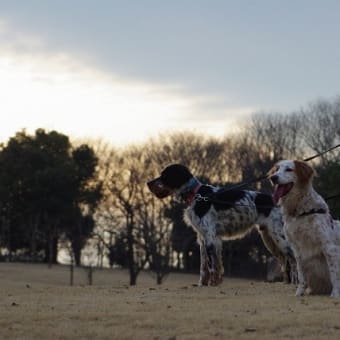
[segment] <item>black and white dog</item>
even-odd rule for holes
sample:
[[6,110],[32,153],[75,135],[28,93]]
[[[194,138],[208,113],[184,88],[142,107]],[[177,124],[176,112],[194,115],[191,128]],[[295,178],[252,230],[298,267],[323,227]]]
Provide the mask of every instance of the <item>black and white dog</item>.
[[222,260],[222,239],[234,239],[243,237],[252,227],[256,225],[266,246],[272,254],[278,258],[284,272],[290,277],[291,268],[295,262],[291,249],[283,233],[283,224],[280,209],[275,206],[270,195],[248,190],[229,190],[199,183],[198,179],[192,175],[188,168],[180,164],[172,164],[165,168],[159,177],[147,183],[150,190],[155,196],[161,199],[174,194],[186,203],[186,207],[184,214],[184,219],[187,224],[193,227],[197,234],[200,247],[201,259],[200,276],[199,285],[217,285],[222,282],[224,270]]

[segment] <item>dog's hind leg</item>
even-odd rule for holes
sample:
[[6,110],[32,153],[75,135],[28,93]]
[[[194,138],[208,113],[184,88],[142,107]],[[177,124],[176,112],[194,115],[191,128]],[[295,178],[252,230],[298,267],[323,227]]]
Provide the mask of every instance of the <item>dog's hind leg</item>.
[[288,255],[287,258],[287,270],[289,270],[289,273],[290,283],[294,284],[298,284],[298,279],[297,266],[295,258],[293,255]]
[[223,279],[224,269],[222,257],[222,249],[223,251],[222,240],[220,239],[216,239],[215,245],[216,253],[216,262],[217,260],[216,267],[216,280],[217,284],[218,284],[222,283]]
[[210,285],[215,286],[221,283],[223,279],[223,273],[224,271],[222,259],[222,242],[220,239],[216,238],[213,243],[209,243],[206,247],[206,249],[208,260],[208,264],[210,276],[210,280],[209,281]]
[[327,262],[330,276],[330,279],[332,284],[332,288],[331,297],[338,298],[340,298],[340,260],[339,247],[330,242],[326,242],[323,246],[323,252]]
[[287,253],[282,255],[280,259],[280,261],[282,268],[284,282],[287,283],[298,284],[298,278],[296,261],[293,255],[291,255],[288,251]]

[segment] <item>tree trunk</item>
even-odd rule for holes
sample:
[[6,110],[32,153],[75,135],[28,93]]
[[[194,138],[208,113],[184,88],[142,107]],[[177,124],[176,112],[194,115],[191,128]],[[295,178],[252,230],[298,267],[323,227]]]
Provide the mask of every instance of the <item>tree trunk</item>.
[[71,254],[70,270],[70,286],[73,286],[74,282],[74,264],[73,255]]
[[136,285],[137,281],[137,278],[139,270],[138,265],[135,261],[134,254],[134,246],[133,225],[133,216],[129,215],[128,215],[126,219],[127,223],[127,233],[128,253],[128,262],[130,278],[130,285]]
[[133,286],[137,284],[137,278],[138,274],[134,270],[130,268],[129,270],[130,276],[130,285]]
[[74,255],[75,263],[78,268],[81,264],[81,251],[82,251],[81,247],[77,241],[75,239],[72,243],[72,247]]
[[53,248],[52,259],[53,263],[56,264],[58,263],[57,259],[58,255],[58,237],[55,236],[53,239],[53,245],[52,243]]
[[37,214],[31,217],[30,222],[31,237],[30,241],[30,245],[29,254],[31,258],[31,260],[36,261],[37,259],[37,232],[40,221],[40,213],[37,213]]
[[88,285],[92,285],[93,283],[93,271],[94,271],[92,266],[90,266],[92,265],[88,266],[86,270],[87,270]]
[[128,242],[128,262],[130,278],[130,285],[136,285],[137,280],[137,276],[136,265],[134,262],[134,248],[132,232],[129,226],[128,231],[128,238],[127,236]]
[[48,263],[48,268],[52,267],[52,264],[56,264],[57,263],[58,247],[58,238],[51,235],[49,235],[45,249],[45,257],[44,262]]
[[53,239],[51,235],[50,234],[48,241],[48,267],[50,268],[52,267],[53,259]]
[[53,263],[54,252],[53,249],[54,251],[53,242],[53,237],[50,233],[48,241],[48,267],[51,268]]

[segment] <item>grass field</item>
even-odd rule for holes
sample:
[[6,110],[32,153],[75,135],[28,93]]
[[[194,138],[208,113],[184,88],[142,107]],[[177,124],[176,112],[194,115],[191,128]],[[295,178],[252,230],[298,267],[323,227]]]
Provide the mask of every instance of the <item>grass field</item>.
[[196,287],[198,275],[171,274],[162,286],[157,286],[152,278],[146,273],[140,274],[137,287],[128,287],[128,273],[120,270],[95,270],[93,286],[86,286],[86,273],[80,269],[75,272],[75,286],[70,288],[68,268],[63,266],[55,266],[50,270],[44,265],[0,263],[0,292],[1,296],[0,313],[0,339],[173,339],[278,339],[282,338],[305,339],[340,339],[340,301],[324,296],[318,296],[298,298],[294,297],[295,288],[291,285],[225,278],[224,283],[219,287]]

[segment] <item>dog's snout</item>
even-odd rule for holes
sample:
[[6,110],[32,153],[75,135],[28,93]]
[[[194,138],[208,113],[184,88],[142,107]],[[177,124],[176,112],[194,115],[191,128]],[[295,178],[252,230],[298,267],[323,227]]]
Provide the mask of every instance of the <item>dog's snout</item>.
[[162,187],[163,185],[162,180],[161,182],[160,178],[156,178],[152,180],[148,182],[147,181],[147,186],[151,189],[155,187]]
[[150,191],[159,198],[163,198],[169,196],[172,192],[169,188],[164,185],[161,179],[162,178],[157,178],[146,183]]
[[273,184],[277,184],[279,178],[278,175],[274,175],[270,177],[270,179]]

